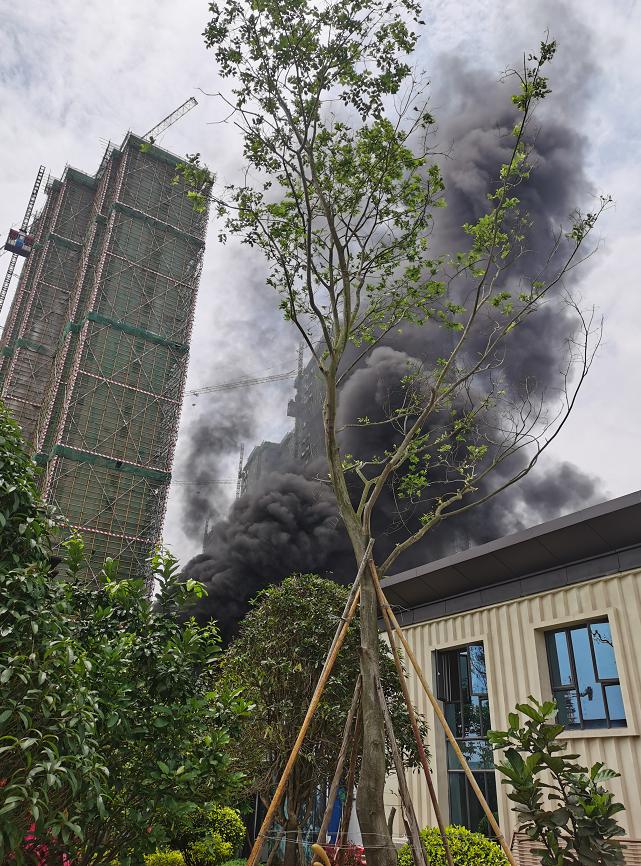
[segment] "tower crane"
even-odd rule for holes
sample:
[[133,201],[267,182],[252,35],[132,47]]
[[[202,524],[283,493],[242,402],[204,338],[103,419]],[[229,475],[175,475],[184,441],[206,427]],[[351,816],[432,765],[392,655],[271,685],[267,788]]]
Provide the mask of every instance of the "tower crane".
[[45,171],[45,166],[41,165],[38,172],[20,229],[11,229],[4,248],[12,254],[0,292],[0,312],[1,312],[15,269],[18,257],[26,258],[31,254],[33,243],[33,236],[27,233],[29,228],[35,203]]
[[283,380],[296,377],[297,371],[291,370],[263,377],[251,378],[245,378],[203,387],[186,391],[186,394],[197,396],[201,394],[234,389],[241,387]]
[[153,144],[157,137],[197,105],[197,100],[193,97],[190,98],[150,130],[144,137],[146,139]]

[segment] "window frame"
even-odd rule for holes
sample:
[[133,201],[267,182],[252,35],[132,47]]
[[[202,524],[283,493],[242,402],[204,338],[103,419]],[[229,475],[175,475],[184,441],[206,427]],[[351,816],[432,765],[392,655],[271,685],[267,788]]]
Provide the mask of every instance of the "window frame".
[[[437,699],[442,703],[445,712],[447,703],[459,707],[461,718],[461,726],[464,736],[459,737],[453,728],[454,736],[465,752],[465,744],[482,741],[487,743],[487,731],[492,728],[491,719],[489,677],[487,669],[486,638],[482,637],[434,650],[435,691]],[[446,665],[445,657],[454,654],[460,656],[462,650],[466,651],[467,678],[469,686],[469,699],[475,697],[487,704],[488,718],[487,729],[483,724],[482,712],[480,716],[480,728],[484,734],[473,736],[465,736],[467,732],[464,715],[464,690],[459,668],[458,689],[454,689],[451,677],[447,676],[450,666]],[[445,777],[447,786],[449,816],[452,821],[452,776],[463,780],[463,791],[468,821],[471,814],[471,795],[474,796],[469,782],[462,767],[450,767],[450,744],[445,737],[444,760]],[[488,802],[495,801],[497,813],[499,809],[500,792],[496,777],[496,771],[494,766],[471,769]],[[485,666],[486,691],[481,693],[473,692],[472,662],[470,648],[476,646],[482,647]]]
[[[608,614],[598,617],[561,624],[543,630],[548,673],[553,700],[559,692],[572,693],[577,697],[578,724],[565,724],[566,731],[574,732],[578,731],[585,732],[603,730],[624,730],[630,727],[624,699],[618,660],[614,644],[614,630]],[[594,723],[585,725],[574,648],[570,632],[579,628],[587,630],[594,681],[600,686],[605,718]],[[599,674],[591,626],[607,623],[612,639],[612,648],[618,676],[614,678],[601,678]],[[555,685],[553,681],[551,651],[552,637],[562,633],[564,635],[570,668],[572,683],[565,685]],[[619,687],[625,716],[624,720],[612,722],[606,688],[614,685]]]

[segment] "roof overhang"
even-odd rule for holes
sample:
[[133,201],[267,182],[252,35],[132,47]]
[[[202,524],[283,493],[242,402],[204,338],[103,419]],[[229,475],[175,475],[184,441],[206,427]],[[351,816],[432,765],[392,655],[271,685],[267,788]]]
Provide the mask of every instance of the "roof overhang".
[[382,583],[389,602],[399,609],[399,622],[407,625],[485,606],[555,588],[641,567],[641,490],[499,539],[385,578]]

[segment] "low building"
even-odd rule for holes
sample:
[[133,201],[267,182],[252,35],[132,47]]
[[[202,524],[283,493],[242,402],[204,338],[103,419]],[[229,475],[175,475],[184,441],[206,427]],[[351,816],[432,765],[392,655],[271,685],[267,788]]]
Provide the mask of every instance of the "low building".
[[[508,840],[516,824],[506,790],[492,766],[492,753],[485,736],[489,728],[506,728],[508,713],[529,696],[557,700],[571,751],[580,754],[584,764],[601,761],[622,774],[610,787],[626,808],[620,819],[629,838],[641,838],[641,508],[641,492],[637,492],[386,578],[382,586],[433,689]],[[449,823],[485,830],[487,823],[415,676],[410,672],[410,694],[430,725],[429,744],[438,799]],[[410,790],[421,826],[435,825],[423,775],[416,770],[409,775]],[[400,806],[392,784],[387,807]],[[405,835],[397,819],[396,834]]]

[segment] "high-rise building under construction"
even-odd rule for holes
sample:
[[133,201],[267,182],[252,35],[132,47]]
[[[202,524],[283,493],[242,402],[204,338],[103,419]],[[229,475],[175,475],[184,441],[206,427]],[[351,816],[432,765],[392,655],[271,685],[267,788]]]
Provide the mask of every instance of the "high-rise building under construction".
[[47,203],[29,230],[34,244],[22,272],[0,345],[0,395],[15,416],[43,471],[41,481],[43,495],[84,538],[90,566],[94,574],[108,555],[119,561],[121,576],[143,576],[146,557],[160,537],[186,371],[189,341],[206,229],[206,213],[196,213],[182,183],[173,183],[179,158],[137,137],[129,133],[120,148],[109,147],[95,176],[67,167],[61,179],[47,182]]

